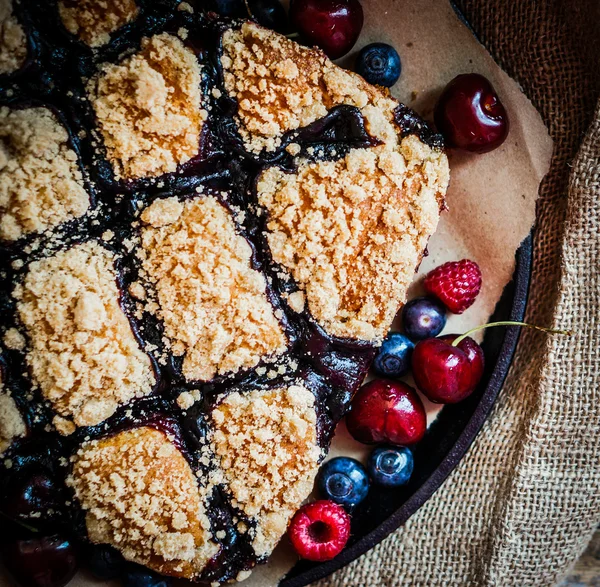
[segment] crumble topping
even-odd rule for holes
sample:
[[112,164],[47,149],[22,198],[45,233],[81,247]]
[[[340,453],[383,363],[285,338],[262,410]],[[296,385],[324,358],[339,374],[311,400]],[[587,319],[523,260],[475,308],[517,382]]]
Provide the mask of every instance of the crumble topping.
[[[239,129],[248,149],[257,153],[265,148],[270,152],[280,146],[282,134],[303,127],[323,117],[334,106],[345,104],[361,109],[373,103],[386,110],[398,104],[354,73],[336,66],[320,51],[301,46],[283,36],[251,23],[244,23],[240,29],[230,29],[223,34],[223,54],[221,58],[227,92],[237,100]],[[292,143],[288,149],[293,155],[296,148]]]
[[287,339],[267,297],[265,277],[251,266],[252,250],[245,238],[237,233],[235,225],[228,211],[211,195],[181,202],[173,197],[156,201],[142,212],[142,250],[138,253],[142,260],[142,265],[156,292],[158,304],[156,314],[164,323],[166,336],[171,340],[171,350],[175,356],[183,356],[183,374],[189,380],[209,380],[217,376],[256,366],[262,360],[268,360],[286,351]]
[[294,385],[289,387],[263,391],[258,390],[247,393],[234,392],[227,396],[212,413],[214,427],[213,440],[215,453],[221,460],[221,467],[233,497],[233,504],[257,521],[256,534],[253,541],[253,547],[258,557],[269,554],[286,530],[290,519],[312,490],[320,456],[320,449],[317,443],[316,418],[313,394],[301,385]]
[[4,333],[3,341],[5,345],[8,349],[21,351],[25,349],[26,345],[26,341],[23,335],[15,328],[10,328]]
[[177,166],[189,160],[198,153],[201,129],[208,112],[201,108],[201,67],[192,51],[184,46],[179,38],[166,33],[143,39],[140,51],[117,64],[105,63],[87,86],[107,152],[117,178],[132,179],[156,176],[177,170]]
[[86,514],[86,523],[89,539],[95,544],[109,544],[118,549],[127,560],[145,565],[163,574],[190,579],[198,575],[219,547],[210,541],[210,525],[205,513],[206,489],[198,486],[196,478],[183,455],[161,431],[147,427],[140,427],[105,438],[84,443],[75,456],[72,475],[67,479],[67,485],[72,487]]
[[0,74],[8,74],[13,73],[22,67],[27,56],[27,43],[24,31],[22,27],[18,22],[13,12],[13,0],[2,0],[0,3]]
[[[436,230],[440,207],[448,182],[447,157],[421,143],[416,136],[407,136],[398,145],[390,141],[379,147],[353,150],[343,159],[333,162],[299,162],[297,173],[290,174],[273,167],[263,172],[258,182],[259,203],[268,211],[267,239],[274,260],[288,270],[305,295],[309,311],[329,334],[342,337],[375,340],[385,336],[399,307],[405,300],[406,293],[429,237]],[[379,134],[386,134],[386,125],[375,116],[372,121],[373,127]]]
[[14,400],[4,388],[4,385],[1,372],[0,373],[0,457],[10,446],[15,438],[25,436],[26,432],[26,425]]
[[[151,361],[141,350],[120,304],[114,266],[115,256],[95,242],[88,242],[39,261],[32,262],[23,283],[16,286],[13,295],[18,300],[17,307],[18,315],[28,334],[30,345],[26,358],[33,379],[61,417],[74,430],[71,420],[78,426],[89,426],[98,424],[113,414],[119,405],[150,393],[155,382]],[[67,430],[62,424],[59,429]]]
[[77,162],[77,154],[69,147],[67,131],[49,109],[39,107],[16,110],[0,106],[0,240],[14,241],[30,233],[38,233],[57,226],[64,222],[84,215],[90,205],[90,200],[84,188],[82,175]]
[[110,41],[110,35],[136,18],[139,11],[135,0],[59,0],[58,5],[59,13],[64,26],[72,34],[78,36],[81,41],[94,48],[104,45]]

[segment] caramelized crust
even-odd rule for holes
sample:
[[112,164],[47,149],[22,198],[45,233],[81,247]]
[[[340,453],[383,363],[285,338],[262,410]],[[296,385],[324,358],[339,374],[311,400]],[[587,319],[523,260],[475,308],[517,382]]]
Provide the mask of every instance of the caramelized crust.
[[60,16],[65,27],[70,33],[79,37],[79,39],[91,47],[99,47],[109,42],[111,34],[137,17],[139,10],[134,0],[59,0],[58,7]]
[[295,385],[290,387],[264,391],[254,391],[244,394],[235,392],[228,395],[212,413],[214,426],[213,443],[229,489],[233,496],[233,504],[257,521],[256,532],[253,541],[253,547],[258,557],[269,554],[286,530],[291,517],[311,492],[318,465],[320,453],[316,435],[316,417],[313,394],[301,386]]
[[45,108],[33,108],[12,110],[7,107],[0,107],[0,240],[14,241],[31,233],[38,233],[57,226],[66,221],[82,216],[89,209],[90,201],[84,188],[82,175],[78,166],[76,153],[69,147],[67,131],[58,121],[52,112]]
[[158,305],[156,312],[165,325],[165,333],[171,342],[171,350],[175,356],[183,356],[183,375],[190,380],[210,380],[217,374],[222,375],[257,366],[260,361],[272,359],[286,350],[287,340],[266,294],[266,281],[263,275],[251,267],[252,251],[247,241],[236,232],[235,225],[228,211],[214,197],[206,196],[180,203],[176,198],[157,200],[142,213],[143,228],[141,257],[146,275],[156,290]]
[[86,525],[90,540],[97,544],[110,544],[119,550],[127,560],[143,564],[163,574],[190,579],[198,575],[218,549],[217,545],[210,541],[210,525],[205,513],[206,489],[198,486],[196,479],[185,458],[165,434],[149,427],[141,427],[98,440],[84,443],[75,456],[72,475],[67,479],[67,484],[72,487],[86,514]]
[[0,3],[0,74],[8,74],[13,73],[22,67],[27,56],[27,41],[22,27],[18,22],[13,13],[13,0],[2,0]]
[[106,63],[88,85],[88,91],[110,161],[117,179],[136,179],[156,176],[177,170],[177,166],[189,160],[198,153],[201,129],[208,112],[201,107],[201,68],[194,54],[175,36],[165,33],[142,40],[140,51],[117,64]]
[[88,242],[30,264],[25,280],[14,289],[19,318],[26,329],[30,342],[26,357],[33,380],[40,388],[42,393],[60,416],[55,418],[55,423],[62,433],[72,432],[74,427],[70,420],[77,426],[89,426],[98,424],[114,413],[118,406],[152,391],[155,380],[150,360],[140,349],[127,318],[120,307],[113,255],[96,243]]

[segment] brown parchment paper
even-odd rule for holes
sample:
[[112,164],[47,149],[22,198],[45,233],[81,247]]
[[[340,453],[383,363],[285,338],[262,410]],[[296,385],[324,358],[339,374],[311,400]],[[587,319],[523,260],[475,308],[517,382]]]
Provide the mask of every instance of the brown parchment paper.
[[[468,257],[480,265],[483,275],[483,288],[475,304],[462,316],[450,316],[444,332],[460,332],[487,321],[513,273],[516,249],[530,231],[535,219],[535,204],[540,182],[548,169],[552,152],[552,142],[538,113],[514,82],[495,63],[484,48],[458,18],[447,0],[362,0],[365,16],[365,26],[358,44],[349,56],[340,61],[341,65],[352,68],[356,52],[363,46],[375,41],[386,42],[396,47],[402,59],[402,76],[391,93],[430,121],[435,100],[447,82],[460,73],[477,72],[486,76],[495,87],[509,114],[511,126],[507,142],[497,150],[484,155],[450,153],[451,183],[447,198],[449,210],[443,214],[437,231],[430,241],[428,250],[408,297],[420,294],[420,277],[442,262]],[[245,587],[274,587],[297,560],[285,538],[265,565],[258,567],[244,583]],[[352,440],[341,423],[332,444],[330,457],[342,454],[364,460],[370,449]],[[71,583],[72,587],[103,585],[82,571]],[[425,401],[430,424],[441,408]],[[0,584],[8,584],[5,578]]]

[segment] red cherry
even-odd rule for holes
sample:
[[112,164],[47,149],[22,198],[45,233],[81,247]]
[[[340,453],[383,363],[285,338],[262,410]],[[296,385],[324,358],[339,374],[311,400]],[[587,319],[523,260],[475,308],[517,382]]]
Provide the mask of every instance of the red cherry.
[[346,417],[346,423],[349,433],[358,441],[366,444],[379,443],[387,443],[397,445],[410,445],[419,441],[424,435],[427,427],[425,410],[421,400],[413,388],[401,382],[379,379],[370,382],[361,387],[351,402],[351,410]]
[[456,403],[463,400],[473,392],[483,375],[484,363],[484,354],[480,346],[471,337],[466,337],[456,346],[451,345],[458,335],[450,335],[437,338],[432,338],[421,341],[416,345],[412,357],[412,364],[413,376],[418,387],[429,400],[436,403]]
[[304,559],[320,562],[330,560],[339,554],[347,543],[350,533],[350,517],[346,512],[343,507],[329,500],[320,500],[303,506],[293,517],[288,528],[288,535],[295,550]]
[[77,569],[77,560],[74,547],[70,541],[56,536],[14,540],[3,546],[3,563],[21,587],[62,587],[68,583],[74,575]]
[[441,132],[449,146],[480,153],[488,152],[500,146],[506,139],[509,128],[509,119],[505,109],[491,84],[484,76],[475,73],[460,75],[454,78],[446,87],[442,93],[435,107],[434,117],[437,128]]
[[291,0],[290,9],[290,20],[295,28],[307,42],[318,46],[333,60],[341,57],[350,51],[357,41],[363,26],[364,18],[362,6],[358,0]]

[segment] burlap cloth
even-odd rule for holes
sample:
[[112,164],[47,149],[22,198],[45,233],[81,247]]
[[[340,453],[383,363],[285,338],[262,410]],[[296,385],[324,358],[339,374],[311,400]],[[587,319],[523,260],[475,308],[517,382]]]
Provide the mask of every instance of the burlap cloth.
[[600,2],[596,0],[459,0],[457,4],[500,65],[519,82],[542,115],[556,144],[551,171],[542,185],[536,227],[533,271],[527,317],[529,321],[574,330],[576,337],[546,337],[530,331],[523,332],[511,372],[492,414],[466,457],[436,494],[397,532],[352,564],[318,584],[322,587],[394,585],[423,586],[443,585],[546,586],[561,581],[584,550],[600,521],[600,107],[594,111],[600,90]]

